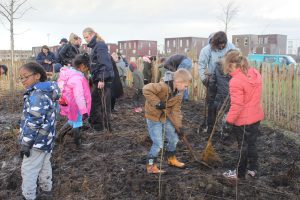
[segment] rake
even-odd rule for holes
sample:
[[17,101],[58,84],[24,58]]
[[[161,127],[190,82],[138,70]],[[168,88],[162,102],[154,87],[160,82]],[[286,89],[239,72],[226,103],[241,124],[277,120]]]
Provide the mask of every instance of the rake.
[[227,95],[222,106],[219,111],[217,116],[211,133],[206,146],[203,153],[202,154],[202,161],[206,162],[207,163],[214,162],[212,161],[222,162],[222,161],[220,157],[215,150],[212,143],[212,138],[216,130],[219,123],[223,118],[229,105],[229,95]]

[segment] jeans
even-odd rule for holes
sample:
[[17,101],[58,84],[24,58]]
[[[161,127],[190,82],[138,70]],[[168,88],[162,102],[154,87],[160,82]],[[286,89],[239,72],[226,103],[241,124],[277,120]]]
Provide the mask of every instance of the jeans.
[[188,92],[188,88],[185,88],[184,91],[183,96],[183,100],[187,100],[185,101],[189,100]]
[[186,70],[191,70],[192,66],[192,61],[188,58],[185,59],[184,58],[178,67],[178,69],[181,68],[188,69]]
[[[258,155],[256,145],[257,137],[260,133],[259,128],[260,122],[256,122],[256,123],[250,125],[242,126],[233,126],[232,131],[235,136],[236,136],[238,143],[239,149],[241,149],[240,162],[239,161],[238,172],[238,177],[243,178],[241,177],[245,177],[247,168],[247,165],[249,165],[248,168],[249,170],[256,171],[258,170],[258,162],[257,164],[258,159]],[[243,139],[243,134],[244,136],[244,142]],[[243,145],[242,143],[243,140]]]
[[50,160],[51,154],[52,153],[47,153],[35,149],[31,149],[30,152],[30,156],[28,157],[24,156],[22,163],[21,169],[22,183],[22,193],[25,198],[29,200],[34,200],[36,197],[37,179],[39,179],[39,184],[40,188],[44,191],[51,191],[52,189],[52,169]]
[[152,121],[153,120],[146,119],[149,135],[153,143],[151,147],[150,151],[148,154],[148,158],[157,158],[160,151],[163,147],[164,142],[163,133],[165,129],[165,135],[167,142],[166,150],[169,152],[175,152],[178,141],[179,141],[178,136],[175,131],[175,129],[171,122],[168,119],[165,123]]

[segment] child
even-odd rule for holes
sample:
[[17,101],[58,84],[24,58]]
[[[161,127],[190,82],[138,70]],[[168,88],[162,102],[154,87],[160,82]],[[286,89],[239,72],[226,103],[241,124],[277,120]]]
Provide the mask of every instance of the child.
[[146,99],[145,106],[145,115],[147,123],[149,135],[153,143],[148,155],[146,168],[148,173],[162,173],[165,171],[158,169],[156,163],[156,159],[160,151],[163,147],[164,141],[164,136],[165,134],[168,143],[166,148],[167,152],[166,152],[168,164],[179,168],[183,168],[186,164],[179,162],[175,156],[176,148],[179,139],[177,134],[183,134],[181,130],[182,126],[182,115],[180,110],[184,91],[186,87],[188,87],[192,78],[190,72],[185,69],[178,69],[173,75],[172,80],[164,80],[167,82],[153,83],[145,85],[143,89],[143,93]]
[[[260,121],[263,120],[264,116],[263,110],[261,102],[262,82],[261,76],[257,70],[249,66],[247,59],[238,51],[235,50],[227,53],[224,59],[224,72],[229,73],[232,77],[229,83],[229,88],[231,103],[229,111],[226,119],[227,123],[232,125],[232,132],[237,138],[239,148],[241,148],[241,153],[237,168],[237,170],[225,172],[223,175],[226,177],[235,179],[240,178],[245,178],[246,173],[252,176],[256,176],[258,168],[257,162],[258,158],[256,146],[256,142],[259,131]],[[247,165],[249,164],[248,172],[247,169]]]
[[229,93],[229,83],[230,77],[228,74],[224,74],[223,68],[221,63],[219,62],[218,62],[209,82],[209,85],[210,91],[214,91],[214,96],[215,94],[214,101],[214,105],[209,111],[212,117],[208,119],[208,128],[207,133],[209,133],[210,134],[212,130],[215,123],[216,117],[225,100]]
[[56,134],[55,129],[56,124],[55,119],[55,109],[54,101],[58,100],[59,88],[55,82],[46,82],[47,79],[46,72],[40,64],[33,62],[31,62],[24,65],[20,68],[20,80],[26,89],[27,89],[24,95],[24,100],[23,115],[20,126],[20,144],[21,146],[20,155],[23,159],[21,169],[21,173],[23,181],[22,184],[22,189],[23,199],[32,200],[36,198],[37,177],[39,177],[39,185],[41,189],[40,196],[51,196],[52,182],[52,171],[50,159],[54,143],[53,141]]
[[62,128],[58,137],[58,140],[61,142],[66,133],[65,129],[66,131],[71,125],[75,144],[78,146],[81,144],[81,133],[80,129],[83,125],[83,121],[88,118],[91,108],[91,95],[88,81],[85,76],[89,69],[90,61],[88,53],[76,55],[74,61],[74,67],[62,67],[59,75],[58,84],[61,90],[62,95],[61,107],[61,115],[68,117],[68,121]]
[[134,103],[135,109],[134,107],[134,112],[138,113],[143,111],[141,107],[142,105],[142,90],[144,86],[144,78],[142,72],[137,69],[137,67],[136,63],[132,62],[129,64],[129,68],[132,73],[133,79],[133,87],[135,90]]

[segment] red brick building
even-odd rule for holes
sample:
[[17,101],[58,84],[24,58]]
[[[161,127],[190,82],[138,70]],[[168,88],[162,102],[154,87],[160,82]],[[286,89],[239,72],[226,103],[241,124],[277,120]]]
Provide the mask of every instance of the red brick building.
[[202,48],[207,45],[208,41],[208,38],[192,37],[177,37],[175,38],[165,38],[165,52],[166,56],[169,56],[175,54],[180,54],[187,55],[193,58],[197,58]]
[[118,45],[114,43],[105,43],[107,44],[109,53],[112,54],[113,52],[117,52],[118,48]]
[[147,55],[152,56],[156,56],[157,54],[157,41],[143,40],[129,40],[125,41],[118,41],[118,52],[119,52],[124,55],[128,58],[132,58],[132,57],[136,58],[141,57]]

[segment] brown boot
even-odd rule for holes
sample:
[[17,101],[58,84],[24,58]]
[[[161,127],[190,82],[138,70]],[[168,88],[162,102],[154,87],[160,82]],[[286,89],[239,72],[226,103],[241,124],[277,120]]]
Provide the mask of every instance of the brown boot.
[[164,170],[160,170],[157,166],[157,164],[155,164],[155,160],[156,160],[155,158],[151,158],[149,159],[148,159],[146,167],[147,171],[147,173],[152,174],[166,173],[165,172]]
[[185,164],[181,162],[178,161],[175,155],[171,155],[173,156],[169,156],[167,159],[169,165],[172,166],[180,168],[184,168],[185,166]]

